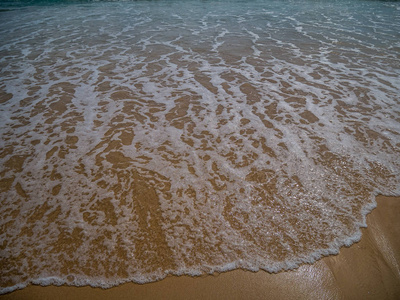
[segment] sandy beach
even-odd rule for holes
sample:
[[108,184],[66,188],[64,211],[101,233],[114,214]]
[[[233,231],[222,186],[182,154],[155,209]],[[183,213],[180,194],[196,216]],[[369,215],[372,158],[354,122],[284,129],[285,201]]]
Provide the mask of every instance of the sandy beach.
[[359,0],[315,1],[211,1],[70,1],[33,0],[29,1],[0,1],[0,289],[1,299],[400,299],[400,63],[400,2]]
[[142,285],[129,283],[105,290],[99,288],[83,287],[44,287],[32,285],[24,289],[2,296],[1,299],[172,299],[400,299],[400,197],[388,197],[378,196],[377,200],[378,206],[367,217],[368,228],[362,229],[362,240],[348,248],[342,248],[339,255],[324,258],[312,265],[303,265],[297,270],[272,274],[262,271],[255,273],[238,270],[225,273],[195,278],[186,276],[178,277],[171,276],[161,281]]

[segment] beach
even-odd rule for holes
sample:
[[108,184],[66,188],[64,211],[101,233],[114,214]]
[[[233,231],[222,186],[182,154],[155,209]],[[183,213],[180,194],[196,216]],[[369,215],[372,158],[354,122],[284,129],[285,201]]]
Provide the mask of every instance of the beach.
[[311,265],[303,265],[296,270],[272,274],[262,271],[254,273],[247,271],[237,270],[224,273],[192,278],[187,276],[178,277],[170,276],[161,281],[142,285],[130,283],[106,290],[100,288],[55,286],[45,287],[31,285],[24,289],[2,296],[1,299],[123,299],[400,299],[400,198],[377,196],[378,206],[367,218],[368,227],[363,229],[361,241],[349,247],[343,247],[338,255],[326,257]]
[[199,298],[281,298],[349,299],[370,297],[394,299],[398,297],[399,265],[398,225],[400,188],[400,13],[400,2],[352,0],[293,1],[257,0],[244,3],[239,0],[205,1],[25,1],[0,1],[0,293],[10,297],[56,297],[122,298],[132,294],[138,297]]

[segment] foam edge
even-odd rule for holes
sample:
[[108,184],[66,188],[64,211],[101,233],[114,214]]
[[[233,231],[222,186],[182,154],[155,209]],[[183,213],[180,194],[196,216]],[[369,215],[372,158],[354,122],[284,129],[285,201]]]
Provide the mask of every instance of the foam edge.
[[145,276],[128,278],[111,281],[99,278],[94,278],[90,279],[74,275],[75,279],[71,281],[66,278],[56,277],[49,277],[32,279],[9,287],[0,288],[0,295],[11,293],[24,288],[31,284],[45,287],[50,285],[59,286],[65,285],[78,287],[89,286],[96,288],[108,289],[126,283],[144,284],[162,280],[169,276],[185,276],[197,277],[207,274],[211,275],[215,273],[223,273],[237,269],[254,272],[261,270],[271,273],[278,273],[284,271],[294,270],[305,264],[312,264],[325,257],[333,255],[337,255],[342,247],[348,247],[360,241],[362,236],[361,228],[367,228],[366,216],[374,210],[377,206],[376,197],[380,196],[395,197],[400,197],[400,189],[386,195],[379,192],[375,192],[371,195],[369,203],[366,203],[361,210],[362,216],[362,221],[355,224],[358,228],[352,236],[340,239],[338,238],[333,241],[328,249],[322,249],[314,251],[306,257],[301,257],[285,262],[277,262],[272,264],[249,263],[245,261],[241,260],[234,261],[223,265],[215,266],[202,266],[202,269],[189,269],[185,268],[177,270],[166,270],[163,274],[151,276],[151,279],[145,279]]

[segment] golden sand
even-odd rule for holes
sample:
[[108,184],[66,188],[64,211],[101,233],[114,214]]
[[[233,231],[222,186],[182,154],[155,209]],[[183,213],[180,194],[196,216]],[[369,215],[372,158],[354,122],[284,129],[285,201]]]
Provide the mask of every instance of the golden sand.
[[262,271],[255,273],[239,270],[213,275],[194,278],[186,276],[177,277],[171,276],[161,281],[142,285],[129,283],[105,290],[100,288],[82,287],[55,286],[44,287],[32,285],[24,289],[0,297],[2,299],[142,299],[400,299],[400,197],[389,197],[377,196],[378,207],[367,217],[368,228],[362,230],[362,240],[348,248],[342,248],[339,255],[326,257],[311,265],[304,265],[296,270],[272,274]]

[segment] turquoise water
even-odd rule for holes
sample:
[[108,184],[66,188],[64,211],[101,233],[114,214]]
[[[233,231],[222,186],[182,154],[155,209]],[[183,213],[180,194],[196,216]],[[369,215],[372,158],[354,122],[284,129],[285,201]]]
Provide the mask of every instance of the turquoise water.
[[197,275],[240,268],[276,272],[295,268],[304,263],[310,263],[360,239],[360,227],[366,226],[365,215],[374,208],[376,194],[399,195],[400,105],[400,3],[384,1],[62,1],[0,2],[0,214],[1,294],[20,288],[30,283],[84,285],[109,287],[128,281],[143,283],[162,279],[168,274]]

